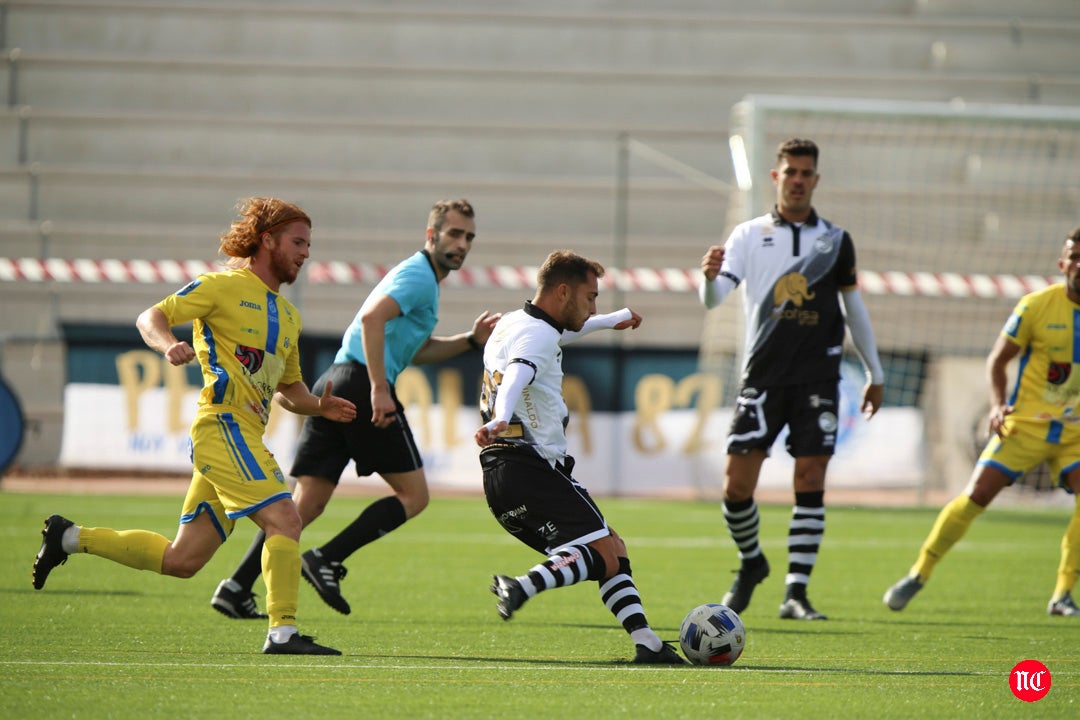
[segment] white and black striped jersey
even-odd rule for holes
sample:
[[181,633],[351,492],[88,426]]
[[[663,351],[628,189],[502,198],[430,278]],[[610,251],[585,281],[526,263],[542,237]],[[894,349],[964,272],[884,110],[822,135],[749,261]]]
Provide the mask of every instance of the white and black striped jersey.
[[746,335],[742,382],[747,386],[757,387],[797,384],[839,378],[845,327],[838,292],[857,286],[855,251],[852,239],[846,231],[812,213],[803,224],[788,223],[775,208],[772,212],[738,225],[727,239],[720,276],[743,286]]
[[509,417],[497,418],[509,421],[510,427],[498,437],[497,445],[530,448],[550,463],[563,462],[567,454],[566,426],[569,420],[568,410],[562,395],[562,346],[599,329],[610,328],[632,316],[627,308],[610,314],[591,316],[579,332],[566,331],[548,314],[528,301],[525,307],[503,315],[486,344],[484,352],[484,375],[480,403],[481,416],[486,424],[493,420],[503,380],[510,366],[518,364],[529,369],[531,380],[521,390],[518,399],[506,398],[513,413]]

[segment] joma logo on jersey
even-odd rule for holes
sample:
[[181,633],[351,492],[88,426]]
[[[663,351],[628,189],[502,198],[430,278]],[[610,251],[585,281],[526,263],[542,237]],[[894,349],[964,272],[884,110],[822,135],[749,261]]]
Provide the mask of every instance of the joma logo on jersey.
[[259,311],[262,311],[262,307],[257,303],[245,300],[240,300],[240,307],[242,307]]

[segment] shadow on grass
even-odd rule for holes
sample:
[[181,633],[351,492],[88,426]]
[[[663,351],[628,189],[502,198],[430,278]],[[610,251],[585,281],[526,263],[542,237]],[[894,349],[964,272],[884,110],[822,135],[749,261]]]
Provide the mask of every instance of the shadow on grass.
[[0,596],[7,595],[32,595],[41,596],[66,595],[83,597],[88,596],[115,596],[138,597],[147,595],[147,593],[131,590],[57,589],[47,589],[37,590],[29,587],[27,588],[0,588]]

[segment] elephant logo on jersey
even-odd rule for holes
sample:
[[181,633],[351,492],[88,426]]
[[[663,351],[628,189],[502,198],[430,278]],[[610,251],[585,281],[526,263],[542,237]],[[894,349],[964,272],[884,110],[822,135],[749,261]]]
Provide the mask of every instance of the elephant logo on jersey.
[[1052,385],[1061,385],[1067,382],[1071,373],[1072,364],[1068,363],[1050,362],[1047,381]]
[[260,349],[248,346],[238,345],[234,352],[236,358],[253,376],[262,368],[265,351]]
[[779,309],[789,300],[797,307],[802,307],[804,300],[812,300],[817,294],[809,291],[806,277],[799,272],[792,272],[779,279],[774,288],[774,306]]

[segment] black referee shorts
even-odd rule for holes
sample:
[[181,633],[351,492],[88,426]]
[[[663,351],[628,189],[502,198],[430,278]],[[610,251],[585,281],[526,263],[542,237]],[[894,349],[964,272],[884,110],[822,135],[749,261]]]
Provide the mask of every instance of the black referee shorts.
[[352,361],[332,365],[311,388],[314,394],[321,395],[328,381],[333,381],[333,394],[349,400],[357,406],[357,418],[349,423],[335,422],[319,416],[308,416],[304,422],[291,472],[294,477],[306,475],[326,478],[337,484],[349,460],[354,460],[358,477],[377,473],[398,473],[411,471],[422,467],[422,460],[401,405],[391,384],[390,391],[397,407],[396,421],[386,428],[378,428],[371,423],[370,383],[365,365]]

